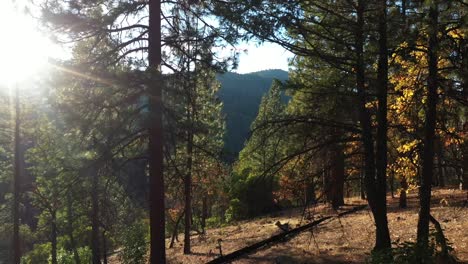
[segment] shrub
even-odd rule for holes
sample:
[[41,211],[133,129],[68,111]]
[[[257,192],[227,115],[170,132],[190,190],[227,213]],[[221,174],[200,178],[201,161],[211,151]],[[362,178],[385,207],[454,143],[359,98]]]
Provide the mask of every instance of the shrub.
[[22,263],[26,264],[45,263],[49,263],[49,259],[51,250],[51,243],[44,243],[42,244],[38,244],[34,245],[34,248],[28,254],[23,257],[22,262]]
[[[72,251],[68,251],[62,248],[58,250],[57,255],[57,259],[58,263],[63,264],[75,264],[74,256]],[[81,264],[82,263],[91,263],[92,259],[92,253],[90,248],[88,247],[81,247],[77,249]]]
[[229,208],[226,210],[225,215],[225,220],[228,224],[229,223],[235,220],[238,220],[245,216],[245,207],[241,201],[239,199],[235,198],[230,201]]
[[222,217],[218,216],[212,216],[214,217],[207,218],[206,221],[206,226],[209,228],[215,228],[220,227],[224,225],[224,219]]
[[132,225],[124,230],[122,234],[122,243],[123,249],[120,254],[120,258],[124,264],[138,264],[146,262],[146,257],[148,248],[147,241],[147,236],[148,232],[147,227],[143,222],[137,222]]
[[456,263],[452,255],[453,249],[446,238],[445,241],[449,255],[447,255],[441,250],[440,246],[443,241],[441,241],[442,237],[435,230],[431,230],[429,238],[429,244],[427,248],[421,246],[414,242],[410,242],[406,241],[402,242],[398,241],[394,242],[394,247],[392,247],[391,251],[381,251],[373,252],[367,262],[368,263],[376,264],[385,263],[406,264],[421,263],[425,263],[429,264],[434,263]]

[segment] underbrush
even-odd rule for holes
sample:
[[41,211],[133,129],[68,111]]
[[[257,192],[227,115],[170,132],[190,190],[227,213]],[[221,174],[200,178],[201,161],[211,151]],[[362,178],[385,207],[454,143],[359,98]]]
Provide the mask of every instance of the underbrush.
[[366,263],[373,264],[391,263],[398,264],[409,264],[418,263],[435,264],[444,263],[442,264],[458,263],[453,255],[454,250],[449,241],[439,232],[433,229],[430,230],[429,241],[428,247],[421,246],[415,242],[407,241],[399,241],[393,242],[393,246],[391,250],[383,251],[373,251]]

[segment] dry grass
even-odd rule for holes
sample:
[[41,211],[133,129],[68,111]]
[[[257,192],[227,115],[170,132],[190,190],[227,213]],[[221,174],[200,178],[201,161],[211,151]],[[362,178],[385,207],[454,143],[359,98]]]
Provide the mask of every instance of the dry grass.
[[[286,242],[277,244],[236,261],[234,263],[364,263],[374,243],[374,226],[371,212],[367,209],[362,211],[336,219],[327,221],[317,226],[310,232],[305,232]],[[182,241],[167,251],[168,263],[204,263],[219,256],[218,239],[222,239],[222,249],[224,254],[228,253],[267,238],[281,231],[275,226],[275,221],[288,222],[293,228],[301,221],[301,210],[289,210],[276,215],[240,222],[235,225],[214,229],[208,229],[206,237],[192,236],[192,255],[182,255],[183,245]],[[468,193],[453,189],[434,189],[433,194],[432,214],[441,224],[445,231],[445,235],[453,245],[457,257],[462,261],[468,261],[468,207],[466,203]],[[417,195],[413,193],[408,195],[408,209],[398,209],[398,198],[388,198],[389,203],[388,218],[392,241],[414,241],[416,236],[418,205]],[[310,209],[311,220],[303,220],[302,224],[329,214],[337,214],[333,210],[323,205]],[[357,199],[346,199],[349,206],[345,206],[343,210],[348,210],[354,204],[364,203]]]

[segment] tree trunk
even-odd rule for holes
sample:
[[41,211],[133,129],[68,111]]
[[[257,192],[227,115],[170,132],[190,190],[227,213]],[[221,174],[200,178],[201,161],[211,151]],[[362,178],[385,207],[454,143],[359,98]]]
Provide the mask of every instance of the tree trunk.
[[328,201],[331,199],[329,190],[330,188],[328,170],[329,172],[328,165],[328,161],[325,157],[324,162],[324,166],[325,166],[322,171],[322,184],[323,192],[325,199],[323,200]]
[[73,256],[76,264],[80,264],[81,263],[78,251],[77,250],[76,242],[73,233],[73,218],[74,220],[73,211],[73,198],[69,189],[67,196],[67,232],[69,237],[71,250],[73,251]]
[[92,179],[92,191],[91,195],[92,203],[92,212],[91,216],[92,228],[91,242],[92,258],[93,264],[101,264],[100,258],[99,231],[99,175],[97,169],[93,166],[89,171],[91,175]]
[[386,198],[387,190],[386,186],[387,162],[387,133],[388,129],[387,114],[387,98],[388,76],[388,59],[387,36],[387,0],[379,0],[379,20],[378,24],[379,38],[378,81],[377,94],[378,100],[377,123],[376,148],[376,203],[376,213],[375,218],[377,227],[376,242],[375,249],[378,250],[391,248],[391,241],[388,228],[387,209],[387,203]]
[[21,185],[21,178],[20,171],[21,173],[20,142],[21,142],[20,135],[20,108],[19,89],[20,88],[16,87],[15,106],[15,126],[14,149],[14,190],[13,213],[13,246],[14,256],[13,260],[15,264],[20,264],[21,258],[21,246],[19,230],[20,221],[19,210],[20,205]]
[[[375,161],[374,146],[370,113],[368,111],[366,107],[367,99],[365,88],[365,76],[364,53],[363,49],[364,45],[364,35],[363,31],[364,25],[364,0],[358,0],[357,11],[356,50],[357,59],[356,68],[356,80],[359,103],[359,117],[361,126],[365,160],[365,180],[368,202],[375,220],[376,230],[376,240],[374,249],[377,250],[390,248],[391,245],[386,214],[386,205],[385,200],[382,199],[382,194],[377,194],[379,186],[381,189],[381,181],[375,182],[376,170]],[[376,189],[376,184],[378,185]]]
[[184,213],[182,213],[177,219],[176,223],[175,224],[173,232],[171,237],[171,241],[169,247],[169,248],[173,248],[175,240],[179,241],[178,240],[177,238],[178,234],[178,228],[181,220],[184,215]]
[[395,175],[393,171],[392,171],[390,175],[390,185],[391,197],[394,198],[395,198],[394,193],[394,189]]
[[402,178],[400,184],[400,189],[399,204],[399,208],[406,208],[407,206],[407,194],[408,184],[405,176],[402,176]]
[[388,129],[387,112],[387,98],[388,76],[388,59],[387,36],[387,13],[386,0],[380,0],[379,25],[379,48],[378,71],[378,75],[377,77],[378,87],[377,91],[378,97],[377,125],[376,146],[377,192],[379,196],[380,204],[386,204],[386,184],[387,162],[387,133]]
[[103,260],[104,264],[108,264],[107,251],[107,243],[106,239],[105,230],[102,232],[102,236],[103,252]]
[[330,171],[330,178],[328,191],[329,193],[328,198],[331,203],[333,208],[336,209],[340,206],[344,205],[344,189],[345,167],[344,169],[345,163],[345,159],[343,151],[342,146],[337,143],[334,147],[332,155],[329,156],[334,158]]
[[56,216],[56,212],[55,210],[51,212],[51,260],[52,264],[58,264],[57,257],[57,231]]
[[442,143],[441,141],[440,148],[439,148],[437,157],[438,163],[438,186],[441,187],[445,187],[445,183],[444,166],[444,159]]
[[[185,207],[184,238],[184,254],[190,254],[191,250],[190,239],[191,224],[192,216],[191,200],[192,170],[193,141],[193,135],[192,131],[188,131],[187,144],[187,173],[184,180]],[[191,122],[191,115],[189,109],[187,114],[189,122]],[[191,130],[191,128],[188,129]]]
[[202,199],[202,209],[201,222],[202,234],[205,234],[206,232],[205,227],[206,229],[206,220],[208,216],[208,212],[207,195],[205,194]]
[[[463,191],[464,190],[468,190],[468,141],[466,141],[463,143],[462,150],[462,156],[463,154],[462,161],[463,159],[462,177],[463,181],[461,185]],[[468,128],[468,123],[467,123],[463,126],[466,128]]]
[[151,76],[149,86],[150,117],[148,121],[149,137],[149,192],[150,228],[150,264],[161,264],[166,263],[165,244],[165,214],[164,191],[163,164],[163,150],[162,101],[162,90],[161,61],[161,0],[149,0],[149,31],[148,56],[150,76]]
[[431,182],[433,177],[434,149],[435,130],[436,120],[437,90],[438,85],[437,74],[438,69],[437,62],[437,56],[438,42],[437,38],[438,28],[438,5],[437,0],[433,0],[431,4],[429,12],[429,34],[428,57],[428,64],[429,70],[427,86],[427,101],[425,117],[424,138],[424,146],[422,159],[423,161],[420,194],[420,207],[417,234],[417,242],[423,249],[428,247],[429,226],[430,216],[431,186]]
[[402,6],[401,11],[403,23],[403,30],[405,34],[407,29],[408,28],[407,21],[407,0],[402,0],[401,3]]
[[[461,92],[462,98],[468,98],[468,41],[466,37],[460,39],[460,50],[458,51],[462,58],[460,66],[461,86],[462,90]],[[468,190],[468,141],[464,140],[463,144],[461,146],[461,150],[462,158],[461,156],[462,165],[460,169],[459,184],[459,188],[462,190]],[[465,121],[461,125],[464,132],[468,131],[468,122],[465,117]],[[447,168],[445,166],[445,175],[449,175],[447,172]],[[466,29],[464,32],[466,33]]]
[[310,203],[316,203],[315,185],[314,182],[313,178],[312,178],[308,180],[305,187],[305,202],[304,206],[306,206]]
[[362,200],[364,200],[366,199],[365,190],[365,182],[364,184],[365,177],[364,164],[362,164],[362,166],[360,170],[360,176],[359,174],[360,180],[360,196]]

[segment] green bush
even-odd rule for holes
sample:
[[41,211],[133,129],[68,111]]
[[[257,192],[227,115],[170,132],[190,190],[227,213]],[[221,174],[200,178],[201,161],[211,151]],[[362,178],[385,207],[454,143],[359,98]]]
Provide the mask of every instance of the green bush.
[[23,257],[22,262],[22,263],[27,264],[45,263],[49,263],[49,259],[51,250],[51,243],[44,243],[42,244],[38,244],[34,245],[33,250],[30,251],[27,255]]
[[223,226],[225,224],[223,218],[218,216],[214,216],[206,219],[206,224],[207,228],[215,228]]
[[[52,263],[51,248],[51,244],[49,241],[48,243],[36,244],[33,249],[27,255],[23,257],[22,262],[23,264]],[[57,251],[57,259],[58,263],[63,264],[75,264],[75,261],[73,257],[73,252],[65,250],[64,248],[59,248]],[[91,263],[92,255],[91,251],[89,247],[81,247],[77,249],[81,264],[82,263]]]
[[123,249],[120,254],[120,258],[124,264],[135,264],[146,263],[146,257],[148,248],[147,241],[148,230],[146,225],[142,222],[137,222],[124,230],[122,238],[122,243]]
[[229,223],[235,220],[238,220],[245,216],[245,207],[241,201],[237,198],[235,198],[230,201],[229,208],[226,210],[225,215],[225,220],[228,224]]
[[[68,251],[62,248],[60,249],[59,249],[57,253],[57,257],[58,263],[63,264],[75,264],[74,256],[72,251]],[[88,247],[81,247],[77,249],[81,264],[82,263],[91,263],[92,257],[92,253],[90,248]],[[51,260],[50,257],[49,260]]]

